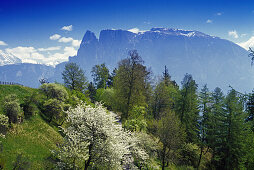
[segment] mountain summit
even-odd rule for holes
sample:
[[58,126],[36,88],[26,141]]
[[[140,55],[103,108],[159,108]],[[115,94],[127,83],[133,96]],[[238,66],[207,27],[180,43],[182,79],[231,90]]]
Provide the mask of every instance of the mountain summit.
[[213,89],[218,86],[226,90],[228,89],[229,85],[241,91],[250,91],[254,86],[254,71],[250,64],[247,51],[233,42],[213,36],[208,35],[198,31],[167,28],[153,28],[147,31],[131,30],[120,30],[110,29],[102,30],[98,38],[91,31],[87,31],[82,41],[76,57],[71,57],[69,61],[78,63],[85,69],[88,75],[90,75],[91,68],[96,64],[100,64],[105,62],[110,69],[117,67],[117,62],[126,57],[128,57],[128,51],[131,50],[136,49],[144,60],[146,65],[151,68],[155,75],[161,75],[166,64],[173,79],[176,80],[179,84],[186,73],[192,74],[197,83],[201,86],[207,83],[209,87]]
[[[254,70],[251,66],[247,51],[238,45],[230,41],[213,36],[208,35],[198,31],[187,30],[167,28],[153,28],[146,31],[141,31],[137,29],[125,30],[106,29],[101,31],[98,38],[92,31],[87,31],[83,38],[76,56],[69,58],[69,62],[75,62],[79,64],[86,73],[87,77],[91,78],[91,70],[94,65],[104,63],[112,70],[116,67],[118,62],[122,59],[128,57],[128,50],[137,50],[147,66],[151,68],[155,76],[161,75],[166,65],[173,80],[180,84],[183,78],[186,73],[192,74],[194,78],[200,87],[207,83],[209,88],[213,89],[218,86],[225,90],[229,90],[229,85],[242,92],[250,92],[254,86]],[[38,79],[47,75],[50,81],[61,81],[61,73],[66,62],[57,65],[56,68],[46,67],[41,67],[40,65],[24,64],[4,66],[0,66],[0,80],[5,81],[12,81],[30,86],[38,86]],[[29,83],[24,80],[21,75],[30,75]],[[37,82],[33,85],[32,80]],[[35,69],[36,72],[30,72]]]

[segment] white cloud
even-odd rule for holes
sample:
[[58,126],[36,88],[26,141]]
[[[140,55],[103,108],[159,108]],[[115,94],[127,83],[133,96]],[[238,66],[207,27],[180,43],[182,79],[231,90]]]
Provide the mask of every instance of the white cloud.
[[[68,61],[69,56],[73,56],[77,54],[77,50],[73,47],[72,46],[64,48],[63,52],[59,53],[60,52],[55,53],[51,53],[51,51],[57,50],[61,48],[62,47],[58,47],[40,48],[37,49],[33,47],[24,47],[20,46],[18,47],[5,49],[5,52],[9,53],[21,59],[23,63],[37,63],[49,65],[53,65],[53,66],[59,63],[66,61]],[[42,53],[47,51],[47,55],[43,55]]]
[[223,13],[219,12],[215,14],[218,16],[221,16],[222,14]]
[[137,33],[135,34],[139,33],[140,30],[137,28],[133,28],[128,30],[130,32]]
[[23,61],[21,62],[37,63],[36,61],[38,60],[42,60],[44,59],[44,55],[37,52],[37,50],[33,47],[26,47],[18,46],[20,47],[10,48],[5,49],[6,51],[7,52],[21,59]]
[[7,46],[7,45],[4,41],[0,41],[0,46]]
[[58,42],[67,43],[71,42],[72,44],[72,46],[77,47],[80,45],[81,41],[82,40],[76,40],[70,37],[63,37],[59,39]]
[[239,38],[238,34],[236,30],[232,30],[234,31],[230,31],[229,30],[228,35],[231,36],[236,39]]
[[205,22],[208,23],[212,23],[213,21],[209,19]]
[[62,49],[61,48],[61,46],[57,46],[53,47],[43,48],[38,48],[38,51],[54,51]]
[[58,40],[61,36],[59,34],[55,34],[49,37],[51,40]]
[[81,43],[81,40],[73,40],[72,42],[72,46],[77,47],[79,47]]
[[67,42],[72,42],[73,40],[73,38],[69,37],[63,37],[59,39],[58,42],[69,43]]
[[241,37],[244,37],[248,34],[241,34]]
[[150,25],[152,23],[149,21],[144,21],[144,24]]
[[247,50],[250,48],[248,47],[254,48],[254,37],[253,35],[250,39],[244,42],[238,43],[237,44],[242,47],[246,49]]
[[68,26],[63,26],[61,29],[61,30],[72,31],[73,27],[74,26],[70,25]]

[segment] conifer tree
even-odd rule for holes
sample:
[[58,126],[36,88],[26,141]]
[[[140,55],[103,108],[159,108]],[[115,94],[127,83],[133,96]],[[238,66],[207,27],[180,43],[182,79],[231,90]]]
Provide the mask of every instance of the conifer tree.
[[186,130],[187,136],[187,142],[192,142],[197,143],[198,141],[198,129],[199,109],[198,100],[197,89],[197,85],[190,74],[186,74],[182,82],[182,88],[180,91],[180,95],[177,102],[177,113],[179,116],[182,126],[184,126]]

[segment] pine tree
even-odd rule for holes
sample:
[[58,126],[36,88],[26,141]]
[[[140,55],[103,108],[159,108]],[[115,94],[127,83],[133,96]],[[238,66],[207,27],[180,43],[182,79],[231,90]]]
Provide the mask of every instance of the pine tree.
[[199,109],[198,100],[197,89],[197,85],[190,74],[186,74],[182,82],[182,88],[180,91],[180,97],[178,98],[177,105],[177,113],[179,116],[182,126],[184,126],[186,130],[187,136],[187,142],[192,142],[197,143],[198,141],[198,129]]
[[211,106],[210,108],[211,103],[211,99],[209,90],[207,87],[207,85],[204,85],[204,86],[201,90],[199,97],[200,103],[200,109],[202,116],[200,122],[200,127],[199,125],[200,132],[199,136],[200,140],[199,139],[200,151],[200,155],[198,163],[198,168],[199,168],[204,150],[205,147],[207,147],[207,137],[210,126],[211,116]]

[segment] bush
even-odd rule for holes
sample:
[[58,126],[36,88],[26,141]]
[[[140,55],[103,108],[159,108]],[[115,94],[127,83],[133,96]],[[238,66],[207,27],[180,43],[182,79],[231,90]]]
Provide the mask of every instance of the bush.
[[61,101],[65,101],[68,97],[68,95],[67,91],[64,86],[63,86],[59,84],[49,83],[51,84],[43,84],[40,88],[40,89],[47,97],[48,98],[55,98]]
[[7,132],[8,126],[8,121],[9,121],[8,117],[2,114],[0,114],[0,134],[4,134],[3,135]]
[[9,123],[17,123],[19,118],[20,119],[22,120],[22,114],[20,106],[18,102],[17,97],[16,95],[10,95],[6,97],[5,96],[4,105],[4,111],[8,117],[9,119]]
[[43,110],[45,115],[49,118],[49,122],[51,122],[53,119],[54,117],[57,121],[60,118],[63,111],[63,103],[60,101],[56,99],[50,99],[46,101],[43,106],[44,106],[44,110]]

